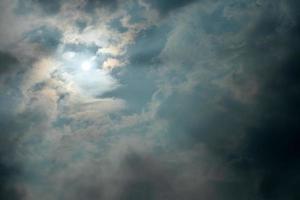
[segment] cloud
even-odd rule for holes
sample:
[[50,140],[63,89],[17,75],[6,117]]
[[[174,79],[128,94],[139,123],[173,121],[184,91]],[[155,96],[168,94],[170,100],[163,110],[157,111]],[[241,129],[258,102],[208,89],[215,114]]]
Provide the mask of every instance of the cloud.
[[130,46],[128,50],[128,54],[130,62],[133,66],[140,67],[145,67],[155,62],[161,51],[163,49],[167,39],[166,39],[168,32],[168,26],[164,24],[165,25],[150,27],[146,30],[141,31],[138,35],[136,39],[134,44]]
[[0,66],[1,66],[0,70],[0,74],[12,71],[19,63],[19,61],[12,55],[8,53],[4,52],[0,52]]
[[[0,35],[0,124],[2,129],[0,144],[0,170],[6,173],[1,174],[0,197],[4,199],[110,199],[213,199],[261,199],[298,199],[299,195],[296,187],[300,177],[295,173],[299,167],[299,125],[299,68],[299,17],[297,13],[298,3],[292,0],[260,1],[176,1],[172,2],[162,1],[77,1],[73,4],[68,1],[28,1],[28,5],[35,5],[29,13],[3,12],[10,20],[0,20],[0,25],[6,33]],[[18,27],[18,15],[34,20],[27,27]],[[48,7],[50,11],[41,16],[40,11]],[[88,69],[81,66],[88,62]],[[12,29],[7,25],[14,21]],[[15,30],[18,34],[10,35]]]
[[[294,121],[298,118],[292,110],[298,110],[298,106],[293,102],[299,96],[295,91],[287,88],[298,88],[298,82],[291,75],[291,71],[297,77],[298,72],[294,67],[298,61],[293,52],[297,52],[298,33],[297,16],[291,17],[291,10],[286,14],[286,6],[293,10],[294,2],[287,2],[280,4],[272,2],[267,2],[262,5],[245,4],[248,13],[233,15],[231,21],[241,17],[248,22],[234,22],[249,24],[251,26],[241,26],[237,33],[235,29],[229,29],[230,35],[223,32],[212,30],[201,31],[203,27],[199,17],[184,18],[183,25],[177,22],[176,27],[162,55],[165,60],[170,63],[166,71],[170,73],[168,84],[174,92],[161,107],[159,115],[169,121],[172,134],[170,138],[181,146],[202,143],[206,144],[209,149],[217,152],[233,164],[233,169],[241,171],[240,180],[249,178],[247,171],[252,171],[256,178],[242,183],[248,185],[257,185],[258,189],[253,191],[257,196],[263,199],[273,198],[278,199],[288,196],[295,199],[297,195],[295,188],[291,186],[299,177],[290,177],[290,172],[299,164],[296,158],[296,149],[293,141],[300,140],[296,134],[298,128]],[[270,177],[283,178],[288,186],[278,184],[275,189],[272,185],[279,180]],[[198,12],[200,16],[207,15],[215,21],[216,12]],[[197,43],[192,41],[198,37],[205,38],[205,42],[198,38]],[[284,175],[278,177],[279,168]],[[282,13],[282,18],[278,18],[278,13]],[[193,16],[193,12],[189,11],[189,16]],[[215,23],[208,20],[206,24]],[[223,9],[230,7],[225,4]],[[222,13],[222,9],[217,12]],[[248,10],[256,9],[252,12]],[[169,75],[164,73],[164,77]],[[289,127],[287,131],[284,127]]]
[[39,46],[43,50],[47,50],[52,51],[56,50],[59,44],[62,37],[62,33],[56,28],[54,27],[50,27],[44,26],[33,30],[25,34],[25,40],[26,40],[30,43],[32,43]]
[[44,12],[51,14],[55,14],[59,12],[61,7],[61,0],[57,0],[53,1],[49,0],[36,0],[36,3],[41,7]]
[[104,7],[109,9],[113,11],[117,8],[118,4],[119,1],[117,0],[87,0],[85,4],[84,10],[85,8],[86,12],[92,12],[96,9],[98,8],[99,9],[104,8]]
[[122,62],[118,60],[113,58],[108,58],[105,62],[104,60],[103,67],[105,69],[111,69],[122,66],[123,65],[125,64],[121,63]]
[[62,4],[63,1],[61,0],[56,0],[52,1],[48,0],[30,0],[20,1],[18,0],[16,6],[15,10],[17,14],[23,14],[21,15],[28,14],[36,9],[34,8],[36,7],[42,11],[39,11],[43,14],[52,15],[56,14],[60,11]]
[[151,0],[146,2],[148,3],[156,9],[163,15],[167,14],[171,11],[187,5],[196,1],[197,0],[177,0],[170,2],[166,0],[160,0],[162,1],[156,0]]

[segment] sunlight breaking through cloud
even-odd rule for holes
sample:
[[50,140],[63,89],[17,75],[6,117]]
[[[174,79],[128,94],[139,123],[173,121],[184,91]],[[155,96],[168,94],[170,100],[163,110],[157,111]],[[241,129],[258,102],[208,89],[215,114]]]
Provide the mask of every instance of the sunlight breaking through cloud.
[[294,0],[213,0],[127,0],[0,0],[0,199],[7,200],[178,200],[191,200],[205,199],[212,200],[265,200],[300,199],[297,184],[300,178],[297,172],[299,168],[299,94],[300,88],[299,67],[299,2]]

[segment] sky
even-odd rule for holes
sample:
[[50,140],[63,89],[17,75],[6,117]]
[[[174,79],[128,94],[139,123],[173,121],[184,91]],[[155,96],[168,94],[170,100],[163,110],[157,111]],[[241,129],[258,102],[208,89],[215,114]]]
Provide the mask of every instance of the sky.
[[300,166],[300,20],[300,2],[295,0],[97,0],[0,0],[0,199],[9,200],[299,200]]

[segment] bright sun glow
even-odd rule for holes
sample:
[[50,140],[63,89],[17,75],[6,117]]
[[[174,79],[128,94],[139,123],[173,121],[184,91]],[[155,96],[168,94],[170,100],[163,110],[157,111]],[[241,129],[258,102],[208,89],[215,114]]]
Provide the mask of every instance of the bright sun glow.
[[81,65],[81,69],[84,71],[89,71],[90,70],[92,66],[91,62],[87,61],[83,62]]

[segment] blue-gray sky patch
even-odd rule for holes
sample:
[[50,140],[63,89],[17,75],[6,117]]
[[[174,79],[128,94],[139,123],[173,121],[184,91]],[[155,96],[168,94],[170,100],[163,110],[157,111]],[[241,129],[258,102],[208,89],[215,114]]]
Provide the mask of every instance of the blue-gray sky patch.
[[38,45],[43,49],[47,51],[51,51],[56,50],[59,44],[62,37],[62,35],[61,31],[54,27],[43,26],[26,33],[24,36],[28,41],[29,42]]

